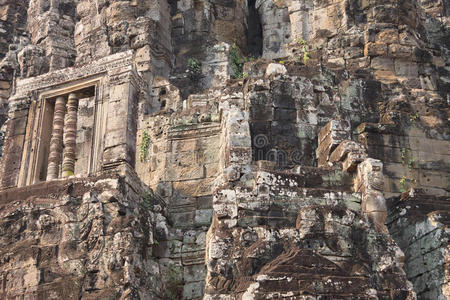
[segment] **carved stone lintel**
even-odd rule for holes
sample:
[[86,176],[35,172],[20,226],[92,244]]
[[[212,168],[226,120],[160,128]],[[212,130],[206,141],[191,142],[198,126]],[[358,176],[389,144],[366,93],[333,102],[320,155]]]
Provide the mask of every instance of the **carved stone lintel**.
[[74,175],[75,161],[76,142],[77,124],[78,98],[74,93],[69,95],[67,106],[67,112],[64,129],[64,143],[65,145],[63,157],[62,174],[63,177],[68,177]]
[[53,122],[53,126],[50,144],[50,150],[48,162],[47,175],[47,180],[55,179],[59,177],[59,170],[61,162],[63,143],[64,118],[66,110],[66,99],[63,97],[58,97],[55,102]]

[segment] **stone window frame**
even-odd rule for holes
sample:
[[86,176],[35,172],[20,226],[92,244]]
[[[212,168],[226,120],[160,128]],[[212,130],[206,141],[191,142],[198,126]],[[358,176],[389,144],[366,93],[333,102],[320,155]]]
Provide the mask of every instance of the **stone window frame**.
[[101,157],[103,153],[103,139],[106,127],[105,104],[104,96],[106,85],[106,76],[103,74],[74,82],[64,83],[40,90],[34,92],[33,102],[30,106],[25,135],[25,142],[20,171],[18,181],[18,186],[27,186],[46,181],[40,178],[41,170],[45,161],[45,150],[44,146],[49,142],[41,138],[49,134],[42,131],[47,129],[50,122],[50,129],[52,124],[48,117],[48,113],[54,114],[49,109],[50,101],[64,95],[94,87],[94,120],[92,144],[90,154],[88,159],[87,174],[89,176],[99,172],[101,169]]

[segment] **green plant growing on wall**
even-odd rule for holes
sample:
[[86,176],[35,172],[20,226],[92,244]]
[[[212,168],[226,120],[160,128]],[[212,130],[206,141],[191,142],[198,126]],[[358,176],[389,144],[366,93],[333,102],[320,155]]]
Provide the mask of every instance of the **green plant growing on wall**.
[[147,210],[152,210],[153,208],[153,200],[152,202],[153,197],[153,193],[152,189],[148,189],[145,193],[142,198],[142,202],[140,204],[141,207]]
[[419,118],[419,114],[417,113],[413,114],[409,114],[409,116],[410,122],[414,122],[415,121]]
[[410,159],[408,164],[408,168],[411,169],[413,168],[416,161],[416,160],[414,157]]
[[402,164],[405,165],[406,163],[406,148],[402,148],[401,151],[401,156]]
[[[415,166],[416,162],[416,157],[411,157],[412,156],[407,154],[407,152],[406,148],[402,148],[401,151],[401,159],[402,165],[406,167],[407,166],[409,170],[408,173],[411,174],[412,170]],[[405,192],[408,188],[407,184],[409,181],[409,188],[414,187],[417,185],[417,180],[413,174],[411,179],[410,178],[404,175],[399,181],[400,185],[400,192]],[[411,158],[407,159],[409,157]]]
[[189,58],[188,61],[188,71],[190,75],[191,78],[196,78],[200,75],[201,71],[201,68],[200,63],[197,59],[193,58]]
[[307,62],[311,57],[309,50],[309,46],[305,40],[301,38],[297,38],[296,43],[302,47],[303,53],[303,63],[306,64]]
[[150,145],[150,137],[148,132],[147,131],[143,131],[141,140],[140,149],[140,158],[141,162],[143,162],[147,159]]
[[152,194],[151,190],[147,190],[144,196],[143,201],[143,206],[148,209],[151,209],[153,205],[152,204],[151,200],[152,198]]
[[242,55],[242,54],[238,46],[234,43],[231,48],[230,52],[231,66],[232,71],[230,76],[234,79],[239,79],[246,78],[250,75],[247,72],[243,72],[243,68],[245,63],[261,59],[261,57],[246,56]]
[[230,55],[231,61],[232,75],[231,73],[232,78],[236,79],[240,79],[244,78],[243,67],[244,65],[249,59],[243,56],[240,51],[236,44],[233,44],[231,48]]
[[[407,178],[406,176],[402,176],[402,177],[399,182],[400,184],[400,192],[404,192],[409,188],[414,188],[417,184],[417,179],[415,178]],[[409,183],[409,187],[408,185],[407,183]]]
[[406,180],[407,180],[406,176],[402,176],[402,178],[400,180],[400,190],[402,193],[406,191]]

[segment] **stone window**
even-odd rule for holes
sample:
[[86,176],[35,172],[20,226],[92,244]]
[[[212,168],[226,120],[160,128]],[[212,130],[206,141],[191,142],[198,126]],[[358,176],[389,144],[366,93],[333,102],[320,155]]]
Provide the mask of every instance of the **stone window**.
[[88,87],[62,94],[54,95],[50,97],[45,97],[42,102],[43,108],[41,111],[39,135],[38,139],[35,165],[31,183],[68,177],[73,175],[84,174],[89,174],[90,166],[89,167],[93,138],[94,108],[96,85]]
[[147,83],[139,76],[134,68],[134,55],[132,50],[114,54],[78,68],[69,68],[30,78],[21,78],[16,81],[13,94],[9,99],[15,117],[7,125],[6,132],[9,143],[3,149],[0,188],[23,187],[52,179],[69,177],[73,175],[80,177],[96,176],[103,171],[121,168],[134,168],[135,163],[137,120],[137,109],[141,87],[148,88]]

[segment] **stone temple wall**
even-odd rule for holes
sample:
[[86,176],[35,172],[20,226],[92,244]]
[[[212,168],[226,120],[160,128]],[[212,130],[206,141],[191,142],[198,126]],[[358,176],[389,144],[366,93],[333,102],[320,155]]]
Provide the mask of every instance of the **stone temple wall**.
[[207,0],[100,0],[0,1],[0,119],[1,130],[0,197],[0,298],[10,299],[398,299],[444,299],[450,297],[448,266],[448,201],[450,194],[450,44],[449,1],[347,0]]
[[409,280],[414,284],[418,298],[425,299],[444,299],[448,297],[449,283],[449,276],[448,271],[449,257],[448,246],[449,236],[448,197],[442,197],[430,196],[419,190],[403,196],[390,202],[390,215],[388,218],[388,224],[393,238],[397,241],[398,245],[404,249],[405,257],[405,271],[408,275]]
[[[21,49],[28,39],[26,36],[26,23],[28,0],[22,1],[3,1],[0,7],[1,12],[0,23],[0,56],[2,60],[0,67],[0,126],[4,124],[7,118],[8,108],[8,99],[10,95],[11,83],[17,67],[16,54]],[[0,135],[0,147],[3,148],[4,135]]]
[[2,284],[1,299],[27,298],[36,299],[73,299],[77,298],[90,299],[108,298],[154,299],[163,292],[162,277],[156,260],[153,255],[155,222],[159,215],[149,210],[144,202],[139,199],[142,187],[136,186],[136,182],[128,182],[133,177],[115,176],[55,182],[47,182],[2,193],[1,205],[2,215],[1,230],[2,256],[0,277]]

